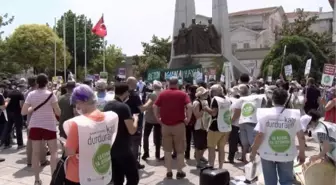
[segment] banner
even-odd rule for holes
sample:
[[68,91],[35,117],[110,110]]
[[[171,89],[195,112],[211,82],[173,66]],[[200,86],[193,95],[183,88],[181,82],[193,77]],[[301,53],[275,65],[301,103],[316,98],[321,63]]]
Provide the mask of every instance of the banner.
[[63,77],[61,76],[53,76],[52,79],[53,84],[63,84],[64,80],[63,82]]
[[289,65],[284,66],[285,70],[285,76],[288,81],[291,81],[293,77],[292,65],[291,64]]
[[161,81],[161,71],[159,70],[148,70],[147,75],[147,81],[150,81],[151,82],[155,80]]
[[209,79],[213,79],[216,80],[216,69],[214,68],[210,68],[209,67],[208,72]]
[[118,71],[118,77],[122,79],[126,79],[126,68],[119,68]]
[[181,68],[169,69],[151,69],[147,71],[147,79],[145,80],[152,81],[157,80],[164,81],[162,80],[167,80],[172,77],[176,77],[183,80],[184,81],[188,81],[186,82],[192,83],[194,79],[194,73],[199,72],[201,72],[203,75],[202,70],[203,69],[201,65],[197,65],[193,66]]
[[321,81],[321,85],[328,86],[332,86],[335,75],[336,66],[332,64],[324,64],[324,67]]

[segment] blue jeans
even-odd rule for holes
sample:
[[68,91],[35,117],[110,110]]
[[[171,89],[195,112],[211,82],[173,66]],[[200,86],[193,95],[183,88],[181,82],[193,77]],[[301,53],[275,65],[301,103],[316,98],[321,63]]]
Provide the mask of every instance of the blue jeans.
[[293,165],[294,163],[293,161],[289,162],[277,162],[261,159],[262,168],[265,184],[266,185],[277,185],[278,183],[278,175],[279,177],[279,181],[280,185],[293,185],[294,181]]
[[248,152],[250,147],[251,147],[254,141],[256,135],[256,131],[255,133],[254,129],[256,125],[257,124],[251,123],[244,123],[239,125],[240,129],[240,137],[241,143],[245,152]]

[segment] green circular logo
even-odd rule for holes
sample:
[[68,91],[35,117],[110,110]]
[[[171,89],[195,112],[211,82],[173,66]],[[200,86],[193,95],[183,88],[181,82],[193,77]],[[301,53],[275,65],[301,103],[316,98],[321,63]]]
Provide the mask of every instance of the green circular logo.
[[106,174],[110,168],[111,164],[111,155],[110,157],[111,146],[108,144],[103,144],[98,147],[98,148],[92,159],[92,162],[94,170],[99,174],[102,175]]
[[255,110],[254,105],[251,103],[248,103],[244,104],[242,111],[242,115],[245,117],[251,116],[254,112]]
[[273,131],[270,137],[268,142],[270,147],[274,152],[283,153],[287,151],[290,148],[291,144],[291,140],[290,136],[288,132],[284,130],[277,130]]
[[326,75],[325,77],[324,75],[323,81],[326,83],[330,83],[331,79],[332,78],[328,75]]
[[229,110],[225,111],[223,115],[223,119],[225,122],[226,123],[229,125],[233,124],[232,123],[231,116],[231,112],[232,111]]

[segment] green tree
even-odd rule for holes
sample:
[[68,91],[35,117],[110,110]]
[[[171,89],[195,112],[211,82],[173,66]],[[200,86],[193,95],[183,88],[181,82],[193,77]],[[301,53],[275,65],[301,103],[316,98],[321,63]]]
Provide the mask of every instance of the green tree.
[[137,66],[135,69],[135,75],[139,77],[146,77],[147,71],[149,69],[159,69],[166,68],[171,56],[171,41],[170,37],[166,38],[160,38],[154,35],[153,34],[152,38],[149,43],[145,42],[141,42],[143,49],[143,55],[141,56],[134,56],[133,59],[135,61],[135,65]]
[[[103,39],[102,39],[91,32],[91,29],[93,26],[91,19],[87,19],[85,15],[77,15],[70,10],[64,13],[62,17],[57,21],[56,28],[56,32],[59,37],[63,39],[63,21],[65,18],[65,23],[66,43],[68,50],[72,57],[71,63],[68,67],[72,72],[74,68],[74,60],[75,56],[74,55],[75,51],[74,44],[74,22],[76,19],[76,49],[77,65],[83,67],[85,64],[85,28],[86,30],[86,39],[87,47],[86,45],[87,57],[87,66],[93,65],[93,61],[96,61],[96,57],[100,57],[99,56],[103,47]],[[86,22],[86,28],[85,25],[85,20]]]
[[[57,60],[57,69],[63,70],[63,41],[54,33],[52,29],[45,25],[30,24],[28,25],[22,25],[17,28],[12,35],[10,35],[7,41],[6,51],[7,53],[7,61],[16,63],[24,69],[34,68],[36,73],[43,72],[54,71],[54,57],[55,41],[57,50],[56,54]],[[71,58],[70,54],[67,51],[67,64],[70,62]]]
[[[121,48],[119,48],[114,45],[110,45],[106,48],[105,55],[105,61],[106,73],[107,71],[109,75],[109,79],[111,79],[117,74],[117,70],[124,60],[124,57]],[[102,52],[97,56],[97,57],[92,60],[92,64],[89,68],[88,73],[91,74],[99,74],[99,72],[103,71],[103,63],[104,59],[103,58],[104,56]]]
[[0,40],[1,38],[2,33],[3,35],[3,31],[1,31],[1,28],[10,24],[11,24],[14,19],[14,16],[9,17],[9,16],[7,13],[3,15],[0,15]]
[[[268,65],[273,65],[273,77],[277,79],[280,75],[281,71],[283,71],[283,77],[284,75],[284,69],[280,69],[285,65],[292,64],[293,70],[293,77],[299,80],[303,78],[306,60],[310,58],[312,59],[312,66],[310,74],[313,78],[319,79],[323,68],[323,64],[327,62],[334,56],[334,52],[327,47],[327,43],[331,43],[331,34],[326,32],[324,33],[319,33],[315,32],[310,29],[312,25],[316,22],[318,16],[310,16],[301,9],[297,13],[297,17],[294,22],[295,23],[290,23],[287,21],[284,22],[282,28],[279,33],[280,33],[281,39],[274,44],[269,54],[265,58],[261,67],[261,76],[267,77]],[[284,46],[287,46],[286,55],[287,56],[283,56]]]

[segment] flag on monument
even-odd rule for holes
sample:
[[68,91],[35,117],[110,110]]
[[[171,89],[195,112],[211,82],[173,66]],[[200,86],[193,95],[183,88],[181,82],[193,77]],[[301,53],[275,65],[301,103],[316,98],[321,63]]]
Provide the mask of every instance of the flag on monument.
[[101,37],[105,37],[107,35],[107,31],[106,27],[104,23],[104,20],[103,15],[100,19],[92,29],[92,32],[98,36]]

